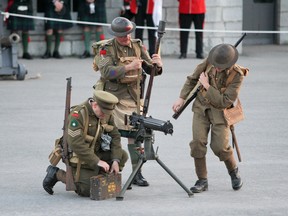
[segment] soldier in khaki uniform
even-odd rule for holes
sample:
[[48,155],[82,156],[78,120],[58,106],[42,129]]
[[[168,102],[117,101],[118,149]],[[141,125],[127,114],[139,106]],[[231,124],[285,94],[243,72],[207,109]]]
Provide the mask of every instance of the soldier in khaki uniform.
[[[221,44],[214,47],[210,52],[208,58],[197,66],[192,75],[188,76],[186,81],[181,90],[180,96],[173,105],[172,109],[176,112],[183,104],[188,95],[198,82],[202,83],[202,87],[195,100],[192,107],[193,114],[193,139],[190,143],[191,155],[194,159],[195,169],[198,179],[193,187],[191,187],[192,192],[197,193],[208,190],[208,186],[206,162],[206,156],[208,140],[208,134],[211,129],[211,137],[210,146],[215,155],[224,162],[231,177],[232,184],[232,188],[236,190],[240,189],[243,184],[239,174],[237,164],[233,154],[233,149],[229,144],[229,127],[224,117],[223,110],[231,106],[238,96],[244,76],[248,73],[248,69],[235,64],[238,58],[238,52],[234,46],[227,44]],[[228,80],[231,80],[229,84]]]
[[[73,152],[73,156],[70,160],[70,165],[72,166],[72,170],[76,187],[76,193],[81,196],[90,196],[90,177],[98,175],[100,171],[115,173],[116,174],[122,170],[128,158],[128,154],[122,149],[120,141],[121,141],[120,133],[114,123],[112,112],[118,100],[114,95],[104,91],[94,91],[93,98],[90,98],[83,103],[72,108],[69,116],[68,127],[68,135],[67,142]],[[56,167],[50,165],[47,169],[47,174],[43,181],[43,187],[47,193],[52,195],[54,185],[59,181],[66,182],[66,172]],[[79,174],[75,174],[77,169],[81,168]]]
[[[135,149],[140,146],[136,146],[134,138],[126,136],[130,129],[129,125],[125,124],[125,115],[131,115],[133,111],[140,114],[141,106],[141,92],[143,89],[141,85],[141,81],[143,78],[143,71],[149,75],[154,66],[155,68],[155,76],[162,74],[162,61],[159,54],[153,54],[151,59],[148,52],[142,44],[141,40],[137,39],[131,39],[131,33],[133,33],[136,27],[134,23],[123,17],[118,17],[113,20],[108,32],[115,37],[104,42],[95,43],[94,47],[96,51],[94,61],[94,69],[100,71],[101,75],[101,79],[96,83],[95,88],[98,89],[102,89],[115,95],[120,100],[113,112],[115,118],[115,122],[120,131],[121,135],[128,138],[128,147],[132,164],[132,168],[135,169],[139,158]],[[149,184],[139,171],[132,183],[141,186],[148,186]]]

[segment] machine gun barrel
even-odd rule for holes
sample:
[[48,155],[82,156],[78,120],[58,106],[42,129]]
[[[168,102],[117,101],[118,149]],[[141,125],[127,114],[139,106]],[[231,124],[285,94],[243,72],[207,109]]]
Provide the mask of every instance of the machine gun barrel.
[[173,127],[172,123],[168,120],[169,121],[164,121],[157,119],[152,118],[151,116],[149,117],[145,117],[134,112],[129,117],[131,127],[132,126],[137,129],[139,129],[142,127],[146,128],[144,129],[149,129],[163,132],[165,135],[170,134],[172,135],[173,133]]

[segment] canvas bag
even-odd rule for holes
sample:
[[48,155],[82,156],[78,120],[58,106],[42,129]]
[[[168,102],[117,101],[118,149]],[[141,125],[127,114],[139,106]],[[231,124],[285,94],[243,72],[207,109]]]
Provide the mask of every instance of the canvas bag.
[[[234,125],[235,124],[242,120],[244,120],[244,115],[243,110],[239,97],[236,100],[236,104],[234,105],[231,106],[233,107],[226,108],[223,110],[224,114],[224,117],[226,121],[228,126]],[[234,77],[235,77],[236,73],[234,70],[233,73],[229,76],[227,80],[226,85],[227,86],[230,84]]]
[[228,108],[224,109],[224,117],[228,125],[228,126],[233,125],[237,123],[242,120],[244,120],[244,115],[241,103],[239,98],[237,98],[236,101],[236,105],[231,108]]

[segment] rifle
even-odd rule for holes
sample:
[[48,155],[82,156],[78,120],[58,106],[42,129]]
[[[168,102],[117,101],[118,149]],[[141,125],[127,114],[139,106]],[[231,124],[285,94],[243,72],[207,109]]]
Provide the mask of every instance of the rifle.
[[66,93],[65,114],[64,117],[63,136],[63,148],[62,161],[65,163],[66,167],[66,191],[75,191],[76,189],[73,178],[72,168],[69,164],[69,149],[67,141],[68,131],[67,124],[68,126],[68,119],[70,112],[71,91],[71,77],[67,78],[66,77],[67,82]]
[[234,129],[234,125],[232,125],[231,124],[230,129],[232,136],[232,144],[233,148],[236,148],[236,152],[238,157],[239,162],[240,162],[242,161],[240,151],[236,137]]
[[[156,65],[154,65],[151,71],[148,85],[144,101],[143,112],[143,116],[146,116],[148,112],[149,105],[151,94],[154,78],[155,75]],[[166,22],[160,19],[157,31],[157,39],[155,49],[155,53],[159,54],[160,43],[163,36],[165,32],[165,26]]]
[[[172,117],[175,119],[177,119],[188,105],[195,99],[197,95],[201,88],[201,84],[198,80],[198,83],[196,85],[193,89],[188,96],[188,97],[183,105],[178,111],[174,113]],[[237,47],[241,42],[247,34],[245,32],[241,37],[235,44],[234,46]]]

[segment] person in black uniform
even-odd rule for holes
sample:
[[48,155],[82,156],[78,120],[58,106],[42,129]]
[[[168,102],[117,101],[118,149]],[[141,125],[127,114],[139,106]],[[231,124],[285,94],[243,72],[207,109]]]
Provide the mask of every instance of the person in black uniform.
[[137,8],[137,1],[135,0],[123,0],[123,5],[120,12],[120,16],[123,17],[124,17],[130,20],[130,21],[133,20],[136,14]]
[[[144,26],[146,23],[146,26],[151,27],[155,27],[155,24],[153,20],[153,16],[154,2],[151,0],[139,0],[137,1],[138,7],[137,13],[135,16],[135,24],[138,26]],[[152,29],[148,29],[148,46],[149,50],[148,50],[151,57],[154,54],[155,50],[156,38],[156,34],[155,36],[156,31]],[[143,29],[137,28],[135,31],[135,38],[137,38],[143,41]]]
[[[93,22],[105,23],[107,22],[106,11],[106,6],[105,4],[106,0],[79,0],[78,11],[78,21]],[[90,51],[91,31],[93,27],[93,25],[80,24],[80,25],[83,29],[83,34],[85,49],[84,53],[79,57],[81,58],[86,58],[90,57]],[[102,26],[96,26],[95,38],[96,42],[105,39],[105,35],[104,35]]]
[[[10,32],[13,33],[18,33],[18,31],[22,31],[22,35],[23,57],[25,59],[33,59],[31,55],[29,54],[28,49],[29,40],[30,40],[29,36],[29,32],[30,30],[34,30],[34,20],[29,18],[26,18],[11,16],[8,18],[7,29],[12,31]],[[8,7],[7,5],[6,11],[10,13],[14,13],[24,15],[32,15],[33,11],[32,0],[9,0],[8,3]]]
[[[59,52],[59,50],[60,44],[63,39],[63,30],[70,28],[74,25],[73,24],[68,22],[62,22],[45,20],[46,42],[46,51],[42,58],[45,59],[52,57],[59,59],[63,58],[62,57]],[[45,0],[44,3],[44,16],[50,18],[62,19],[71,20],[70,9],[70,1],[68,0]],[[53,53],[53,56],[51,53],[52,42],[53,36],[53,32],[55,36],[55,45]]]

